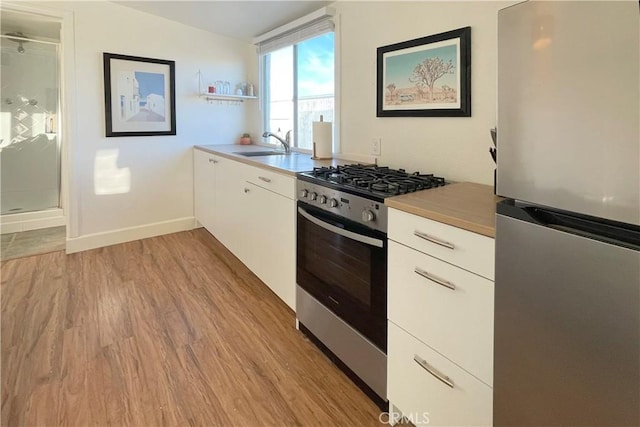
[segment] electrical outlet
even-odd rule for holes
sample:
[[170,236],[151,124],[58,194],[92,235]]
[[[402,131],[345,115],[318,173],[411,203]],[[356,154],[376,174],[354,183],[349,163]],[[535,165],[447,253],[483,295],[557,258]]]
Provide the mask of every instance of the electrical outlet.
[[373,138],[371,141],[371,155],[376,156],[380,156],[381,154],[381,145],[382,139],[380,138]]

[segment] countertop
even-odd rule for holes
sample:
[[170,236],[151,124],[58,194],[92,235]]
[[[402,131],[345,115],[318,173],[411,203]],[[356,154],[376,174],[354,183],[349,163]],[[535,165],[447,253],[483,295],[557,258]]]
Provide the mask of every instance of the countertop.
[[494,195],[492,186],[465,182],[461,182],[440,187],[388,198],[385,201],[385,205],[410,213],[493,238],[495,237],[495,215],[496,203],[503,199]]
[[342,165],[349,162],[335,159],[331,160],[312,160],[310,154],[298,153],[292,153],[289,155],[281,155],[250,157],[246,157],[235,153],[240,152],[263,151],[270,150],[270,147],[255,145],[247,145],[229,144],[227,145],[200,145],[194,146],[194,148],[250,165],[259,167],[294,176],[298,172],[311,171],[314,167]]

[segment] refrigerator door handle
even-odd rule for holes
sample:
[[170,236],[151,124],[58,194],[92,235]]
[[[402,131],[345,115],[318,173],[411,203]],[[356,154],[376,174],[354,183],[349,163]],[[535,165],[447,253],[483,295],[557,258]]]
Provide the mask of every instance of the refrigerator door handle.
[[640,247],[640,226],[602,219],[559,210],[554,210],[519,201],[505,200],[497,204],[497,215],[502,215],[547,228],[576,235],[587,238],[638,251]]
[[640,250],[640,229],[635,229],[633,225],[623,226],[617,225],[611,222],[597,221],[583,217],[535,207],[526,207],[525,210],[539,224],[552,229],[569,233],[590,239],[593,239],[616,245],[625,247],[636,250]]

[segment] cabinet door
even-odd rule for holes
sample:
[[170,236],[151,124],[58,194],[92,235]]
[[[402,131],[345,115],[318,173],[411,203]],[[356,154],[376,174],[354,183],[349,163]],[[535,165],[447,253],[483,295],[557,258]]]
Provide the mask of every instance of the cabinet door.
[[492,389],[476,378],[390,321],[388,327],[388,390],[387,395],[390,403],[400,410],[414,425],[451,426],[492,426]]
[[388,318],[425,343],[489,385],[493,385],[493,346],[494,284],[489,280],[392,241],[389,241],[388,298]]
[[212,154],[196,149],[194,153],[194,209],[196,218],[210,233],[214,234],[215,212],[215,166],[218,159]]
[[249,254],[246,264],[271,290],[295,311],[295,201],[250,183],[245,183],[249,191],[245,193],[249,205],[248,214],[247,229],[250,234],[246,249]]
[[288,198],[293,199],[295,198],[295,177],[291,176],[287,176],[283,174],[260,168],[254,167],[250,167],[250,173],[247,179],[250,182],[258,186],[279,194]]
[[236,256],[246,264],[247,250],[251,237],[247,228],[249,227],[247,197],[245,197],[246,181],[245,165],[226,158],[219,158],[216,164],[216,174],[215,189],[216,193],[215,208],[215,237],[220,241]]
[[490,280],[494,280],[494,239],[486,236],[471,232],[436,221],[415,215],[395,209],[389,209],[388,216],[388,238],[444,261],[482,276]]

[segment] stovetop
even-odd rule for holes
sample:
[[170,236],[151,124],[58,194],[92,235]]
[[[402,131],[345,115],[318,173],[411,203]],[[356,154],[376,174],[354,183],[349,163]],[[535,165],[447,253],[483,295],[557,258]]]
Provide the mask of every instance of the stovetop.
[[444,178],[416,173],[410,174],[401,169],[397,170],[386,167],[354,164],[343,166],[318,167],[311,171],[297,174],[297,181],[298,205],[302,204],[304,209],[308,206],[327,212],[382,232],[387,233],[387,207],[383,204],[386,197],[442,186],[446,184]]
[[444,178],[435,176],[431,174],[408,173],[403,169],[393,169],[381,166],[352,164],[354,165],[320,167],[314,168],[313,171],[299,173],[298,177],[303,180],[339,190],[350,192],[377,200],[381,200],[388,197],[446,185]]

